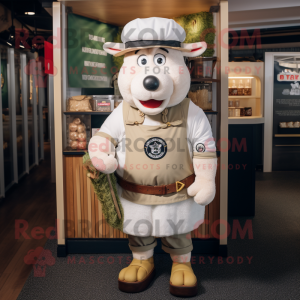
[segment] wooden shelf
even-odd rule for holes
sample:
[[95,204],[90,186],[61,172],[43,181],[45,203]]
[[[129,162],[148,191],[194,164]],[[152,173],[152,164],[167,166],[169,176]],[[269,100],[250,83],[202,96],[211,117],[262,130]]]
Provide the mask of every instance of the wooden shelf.
[[209,82],[220,82],[220,81],[219,79],[205,78],[199,78],[195,79],[197,78],[192,78],[191,81],[192,85],[194,83]]
[[228,99],[259,99],[262,97],[249,96],[251,95],[247,96],[228,96]]
[[252,116],[247,116],[233,117],[228,117],[228,119],[253,119],[262,118],[262,116],[261,115],[257,116],[258,115],[254,115]]
[[277,147],[300,147],[300,145],[274,145]]
[[91,112],[64,112],[65,115],[108,115],[112,113],[110,112],[101,112],[93,111]]
[[89,150],[75,150],[68,147],[63,150],[63,155],[78,155],[82,156]]
[[260,116],[245,116],[243,117],[228,117],[228,124],[263,124],[264,122],[264,117]]
[[177,2],[175,5],[173,0],[161,1],[156,0],[147,2],[143,1],[130,0],[126,1],[126,5],[117,6],[122,2],[118,1],[105,0],[99,1],[83,1],[65,0],[65,5],[72,7],[73,13],[97,20],[102,22],[119,26],[123,26],[132,20],[136,19],[137,17],[142,18],[148,18],[154,16],[164,18],[171,18],[175,16],[179,16],[204,11],[209,11],[211,6],[218,6],[220,1],[218,0],[203,0],[201,1],[187,0],[181,3]]
[[300,137],[300,134],[276,134],[273,136],[278,137]]

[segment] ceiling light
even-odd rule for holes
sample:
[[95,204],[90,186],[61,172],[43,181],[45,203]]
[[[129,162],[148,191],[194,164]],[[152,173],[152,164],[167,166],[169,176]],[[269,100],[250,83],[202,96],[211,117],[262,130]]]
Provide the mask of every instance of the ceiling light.
[[11,36],[10,34],[6,42],[9,46],[12,46],[13,42],[13,38]]
[[280,66],[288,68],[299,68],[300,66],[300,65],[299,61],[291,61],[290,63],[288,62],[285,63],[281,62],[279,64]]
[[12,14],[12,26],[11,26],[8,28],[9,32],[8,38],[6,42],[9,46],[12,46],[14,42],[15,30],[15,26],[13,24],[13,12]]
[[28,15],[35,15],[35,12],[26,12],[23,14]]
[[12,25],[9,29],[10,34],[10,38],[13,39],[15,34],[15,27]]

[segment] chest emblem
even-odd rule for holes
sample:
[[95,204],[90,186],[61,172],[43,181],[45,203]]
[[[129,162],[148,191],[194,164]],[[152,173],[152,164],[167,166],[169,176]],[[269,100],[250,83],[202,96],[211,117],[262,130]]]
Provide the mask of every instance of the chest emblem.
[[158,137],[154,137],[149,139],[145,142],[144,149],[145,153],[150,159],[157,160],[162,158],[166,155],[167,151],[167,143],[162,139]]
[[205,145],[202,143],[198,143],[196,146],[196,151],[202,153],[206,151]]

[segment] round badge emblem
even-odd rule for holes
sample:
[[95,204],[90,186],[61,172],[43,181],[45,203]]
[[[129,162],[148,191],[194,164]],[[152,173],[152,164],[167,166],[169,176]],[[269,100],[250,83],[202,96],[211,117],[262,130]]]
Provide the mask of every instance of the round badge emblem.
[[150,159],[157,160],[162,158],[166,155],[167,151],[167,144],[162,138],[156,137],[154,137],[149,139],[145,142],[144,149],[145,153]]
[[205,148],[204,144],[200,143],[199,142],[196,146],[196,151],[199,152],[205,152],[206,149]]

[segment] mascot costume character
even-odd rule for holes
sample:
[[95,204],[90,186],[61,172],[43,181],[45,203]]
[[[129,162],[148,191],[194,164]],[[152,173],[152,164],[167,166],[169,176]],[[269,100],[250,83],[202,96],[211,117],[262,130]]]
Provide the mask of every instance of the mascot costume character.
[[105,42],[104,49],[107,53],[116,56],[124,55],[124,62],[118,77],[118,85],[124,101],[110,115],[96,134],[92,138],[89,145],[89,156],[94,167],[106,175],[116,172],[118,181],[117,190],[124,213],[123,233],[128,234],[129,244],[133,257],[131,264],[120,271],[118,279],[119,289],[125,292],[142,292],[154,278],[155,270],[153,255],[157,237],[161,238],[163,251],[169,253],[173,262],[170,279],[170,292],[177,296],[193,296],[197,294],[197,279],[190,264],[191,252],[193,248],[190,232],[203,221],[205,208],[215,197],[215,177],[217,165],[216,150],[210,125],[204,112],[186,96],[190,88],[190,74],[183,57],[195,57],[200,55],[208,48],[205,42],[187,44],[183,43],[186,35],[184,29],[173,20],[153,17],[144,19],[136,19],[128,23],[124,28],[121,36],[123,43]]

